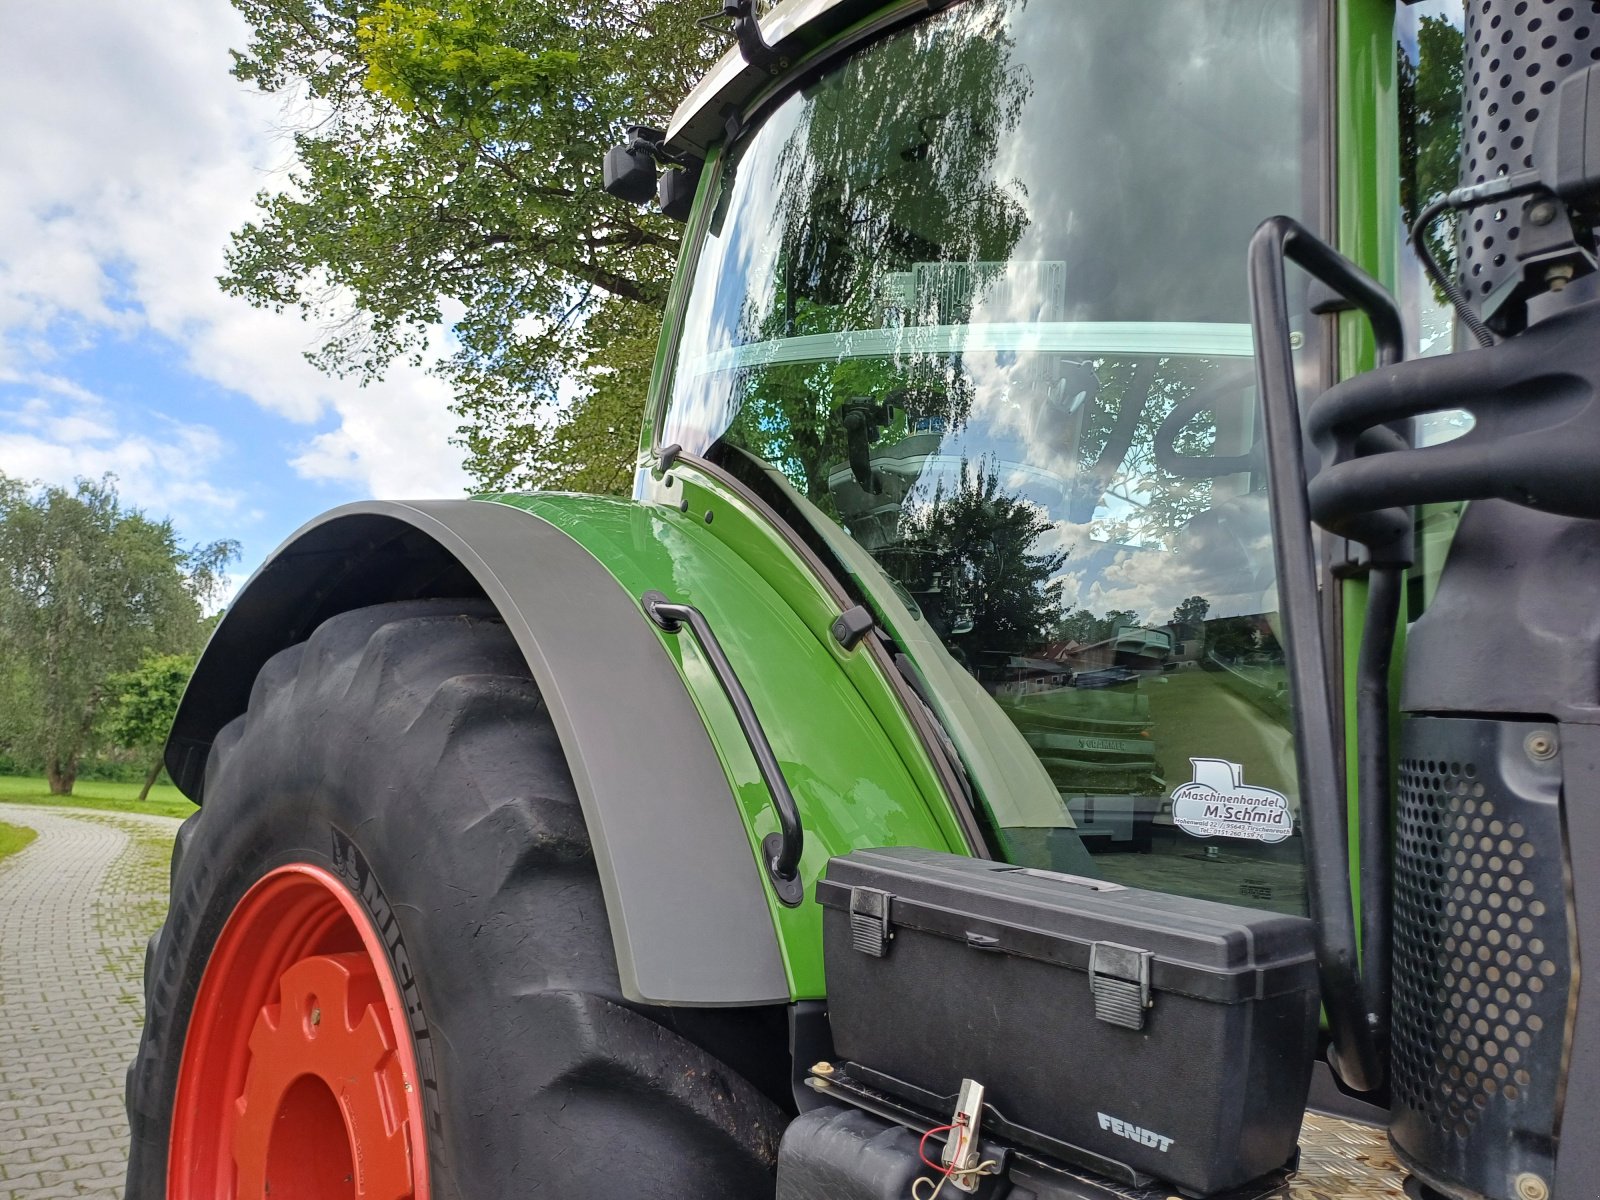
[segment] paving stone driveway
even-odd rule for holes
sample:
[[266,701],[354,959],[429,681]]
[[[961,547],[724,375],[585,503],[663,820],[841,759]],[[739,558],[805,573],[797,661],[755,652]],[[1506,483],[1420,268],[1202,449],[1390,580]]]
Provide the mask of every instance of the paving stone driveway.
[[142,966],[145,942],[165,914],[167,859],[178,820],[160,817],[0,804],[0,821],[35,828],[40,836],[27,849],[0,863],[0,1200],[37,1200],[71,1196],[121,1197],[127,1138],[122,1089],[142,1023]]

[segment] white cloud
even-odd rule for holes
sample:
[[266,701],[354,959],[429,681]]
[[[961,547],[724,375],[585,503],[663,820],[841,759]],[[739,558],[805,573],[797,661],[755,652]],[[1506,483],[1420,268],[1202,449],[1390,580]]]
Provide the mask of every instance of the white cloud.
[[430,451],[445,444],[459,422],[447,409],[449,390],[437,380],[420,376],[410,387],[389,393],[383,404],[346,407],[339,429],[318,435],[290,464],[305,478],[358,483],[375,495],[386,497],[445,496],[462,491],[462,475],[458,462],[459,452],[441,455]]
[[0,373],[0,378],[26,397],[14,410],[0,410],[0,464],[9,476],[67,486],[80,477],[96,478],[109,473],[118,477],[118,492],[126,502],[161,516],[171,514],[187,526],[202,525],[240,512],[244,496],[236,489],[216,485],[209,477],[228,450],[223,438],[212,428],[158,417],[156,433],[126,429],[108,404],[72,382],[49,376],[16,377]]
[[1067,595],[1079,597],[1078,603],[1095,611],[1132,610],[1148,621],[1166,621],[1180,602],[1196,594],[1209,600],[1211,618],[1276,611],[1277,603],[1271,537],[1265,493],[1255,493],[1222,502],[1186,524],[1167,549],[1155,546],[1115,549],[1108,562],[1097,562],[1092,569],[1081,569],[1070,557],[1062,573]]
[[[170,0],[156,10],[118,0],[60,0],[46,5],[6,6],[0,39],[0,159],[7,165],[0,177],[0,373],[39,375],[70,347],[107,339],[160,335],[178,348],[184,369],[221,389],[218,404],[237,403],[239,395],[292,422],[334,426],[308,435],[293,465],[308,478],[343,481],[353,490],[383,495],[460,492],[465,483],[459,451],[446,443],[455,424],[444,388],[416,369],[397,369],[389,381],[369,388],[326,378],[302,359],[317,332],[293,315],[260,311],[221,293],[216,284],[229,232],[252,215],[254,193],[282,183],[281,169],[288,156],[277,100],[257,95],[228,76],[228,49],[245,44],[246,28],[231,7],[216,0]],[[32,436],[14,432],[0,446],[3,469],[26,475]]]

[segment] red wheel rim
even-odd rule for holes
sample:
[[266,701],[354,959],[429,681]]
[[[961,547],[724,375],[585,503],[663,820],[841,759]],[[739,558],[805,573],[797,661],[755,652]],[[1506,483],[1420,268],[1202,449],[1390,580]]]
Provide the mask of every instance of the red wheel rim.
[[406,1011],[382,941],[354,895],[332,873],[310,864],[291,864],[272,871],[251,887],[226,921],[201,980],[180,1063],[169,1151],[167,1200],[344,1200],[428,1200],[427,1160],[419,1079]]

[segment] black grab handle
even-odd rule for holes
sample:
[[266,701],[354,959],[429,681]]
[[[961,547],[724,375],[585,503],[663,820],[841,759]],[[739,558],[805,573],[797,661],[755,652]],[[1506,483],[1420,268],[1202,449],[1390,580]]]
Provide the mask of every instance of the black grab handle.
[[[1358,951],[1342,786],[1342,748],[1334,742],[1334,694],[1325,657],[1302,428],[1289,328],[1285,260],[1292,261],[1354,303],[1371,321],[1382,367],[1401,361],[1405,349],[1399,310],[1383,287],[1292,219],[1278,215],[1260,224],[1249,245],[1249,276],[1257,381],[1264,415],[1272,525],[1291,692],[1295,710],[1294,736],[1319,971],[1339,1076],[1353,1089],[1372,1092],[1383,1084],[1388,1033],[1390,970],[1388,672],[1407,556],[1389,520],[1341,533],[1368,542],[1372,558],[1369,604],[1357,674],[1357,731],[1363,742],[1357,786],[1362,876],[1362,940]],[[1371,449],[1388,448],[1379,438]]]
[[662,592],[653,590],[644,594],[640,601],[647,616],[664,632],[676,634],[686,625],[701,648],[735,712],[736,718],[753,752],[763,780],[770,791],[781,831],[763,838],[761,849],[763,862],[777,896],[790,907],[800,905],[805,891],[798,871],[803,845],[803,832],[798,809],[774,753],[751,702],[705,616],[693,605],[671,602]]

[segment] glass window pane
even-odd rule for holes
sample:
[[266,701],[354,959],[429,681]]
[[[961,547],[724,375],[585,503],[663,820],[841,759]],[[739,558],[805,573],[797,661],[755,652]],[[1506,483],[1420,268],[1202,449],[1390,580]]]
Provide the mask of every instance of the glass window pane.
[[[1397,52],[1400,85],[1401,177],[1402,220],[1407,231],[1428,201],[1460,184],[1460,135],[1464,78],[1464,0],[1421,0],[1400,10]],[[1455,317],[1445,296],[1427,277],[1408,240],[1403,251],[1400,297],[1407,331],[1409,356],[1442,354],[1470,344],[1470,335]],[[1423,505],[1418,509],[1418,562],[1411,574],[1411,619],[1416,618],[1431,598],[1463,508],[1461,503]],[[1415,439],[1423,447],[1450,441],[1472,429],[1472,416],[1460,410],[1427,414],[1416,422]],[[1458,270],[1453,220],[1447,216],[1434,224],[1428,241],[1436,261],[1449,273]]]
[[[1002,828],[1006,854],[1037,865],[1083,865],[1125,882],[1299,912],[1304,904],[1295,786],[1244,269],[1247,240],[1262,218],[1284,212],[1311,221],[1320,184],[1311,74],[1316,4],[1306,0],[970,0],[871,47],[777,105],[727,159],[689,300],[662,439],[695,454],[737,454],[777,469],[808,518],[843,530],[865,549],[1019,730],[1061,796],[1051,825]],[[1301,310],[1294,326],[1308,385],[1317,377],[1319,324]]]

